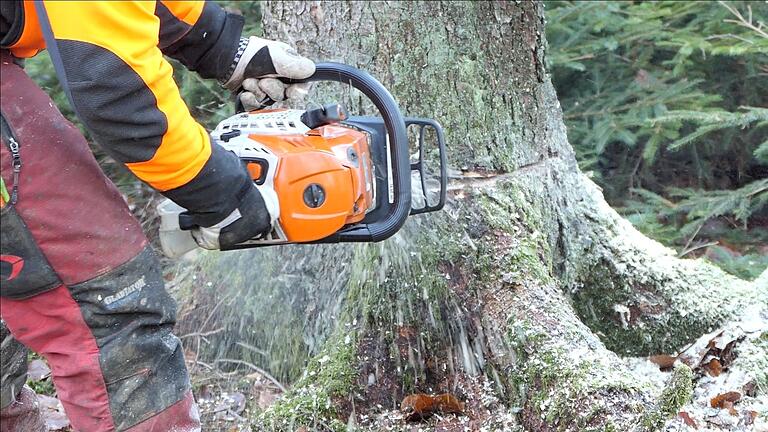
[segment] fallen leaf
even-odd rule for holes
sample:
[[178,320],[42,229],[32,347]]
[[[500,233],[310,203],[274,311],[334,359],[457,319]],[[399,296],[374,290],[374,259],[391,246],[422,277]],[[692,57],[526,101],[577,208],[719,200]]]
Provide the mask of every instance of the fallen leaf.
[[733,403],[739,401],[741,398],[741,393],[734,391],[731,391],[718,395],[710,400],[710,405],[713,408],[726,408],[726,402],[730,403],[732,409]]
[[708,375],[715,377],[719,376],[722,372],[722,366],[719,360],[714,358],[704,365],[703,368]]
[[703,359],[705,358],[711,347],[710,345],[712,341],[723,333],[723,329],[718,329],[702,336],[682,351],[678,357],[679,359],[690,367],[694,369],[698,367]]
[[435,397],[439,406],[439,410],[443,413],[463,414],[465,408],[464,403],[458,400],[454,395],[448,394],[443,394]]
[[449,414],[447,413],[463,414],[464,408],[464,404],[451,394],[445,394],[434,396],[423,394],[413,394],[404,398],[399,409],[406,414],[405,420],[409,421],[413,421],[425,419],[436,413]]
[[398,328],[398,332],[399,336],[407,339],[412,338],[416,336],[416,330],[411,326],[401,326]]
[[753,424],[755,419],[758,415],[758,412],[753,410],[749,410],[744,413],[744,424],[748,426]]
[[671,369],[677,359],[677,356],[673,356],[665,354],[661,354],[657,355],[649,356],[649,360],[659,366],[659,370],[664,370]]
[[679,411],[678,416],[682,419],[685,424],[696,429],[698,429],[696,422],[692,419],[688,413],[684,411]]
[[401,403],[400,410],[404,412],[408,413],[406,420],[410,421],[430,416],[436,409],[433,397],[425,394],[413,394],[405,397]]

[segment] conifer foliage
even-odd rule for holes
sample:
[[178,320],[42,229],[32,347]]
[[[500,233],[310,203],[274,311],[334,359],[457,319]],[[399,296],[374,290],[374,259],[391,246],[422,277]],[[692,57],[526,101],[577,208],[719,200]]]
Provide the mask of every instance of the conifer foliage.
[[681,255],[705,253],[728,270],[748,278],[757,275],[768,263],[760,246],[768,242],[768,101],[768,2],[613,1],[603,2],[546,2],[550,70],[563,108],[570,141],[576,150],[582,167],[601,185],[609,202],[618,207],[645,233],[677,248]]

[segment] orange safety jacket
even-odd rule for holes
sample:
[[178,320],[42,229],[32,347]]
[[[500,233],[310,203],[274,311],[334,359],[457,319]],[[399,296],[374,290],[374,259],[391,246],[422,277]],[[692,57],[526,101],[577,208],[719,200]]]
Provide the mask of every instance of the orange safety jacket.
[[57,72],[78,116],[105,151],[124,164],[140,179],[181,205],[198,213],[225,216],[237,206],[237,193],[248,185],[249,180],[236,157],[218,146],[212,146],[207,131],[193,119],[172,77],[172,67],[162,55],[170,56],[205,78],[227,79],[239,44],[243,25],[243,16],[228,13],[213,2],[200,1],[42,1],[47,20],[40,20],[33,1],[3,1],[0,46],[19,58],[32,57],[47,46],[41,26],[50,26],[62,67]]

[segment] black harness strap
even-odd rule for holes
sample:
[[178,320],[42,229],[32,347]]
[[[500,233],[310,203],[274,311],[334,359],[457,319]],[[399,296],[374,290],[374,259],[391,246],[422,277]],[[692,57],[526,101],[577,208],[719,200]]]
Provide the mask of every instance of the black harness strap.
[[53,65],[59,79],[61,85],[68,99],[73,110],[77,113],[77,108],[75,104],[69,87],[65,69],[60,52],[57,45],[43,0],[34,0],[34,4],[37,14],[41,31],[46,43],[46,48],[48,51]]

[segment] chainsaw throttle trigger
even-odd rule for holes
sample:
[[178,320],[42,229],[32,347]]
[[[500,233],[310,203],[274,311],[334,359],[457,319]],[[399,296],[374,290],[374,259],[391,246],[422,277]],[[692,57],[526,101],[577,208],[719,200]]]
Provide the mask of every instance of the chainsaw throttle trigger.
[[264,159],[254,158],[247,158],[243,160],[246,164],[246,168],[248,172],[255,184],[259,185],[263,185],[265,183],[267,175],[269,169],[269,165],[268,161]]
[[320,108],[305,111],[301,116],[301,120],[308,128],[313,129],[325,125],[339,122],[347,119],[348,116],[346,111],[342,105],[338,104],[328,104]]

